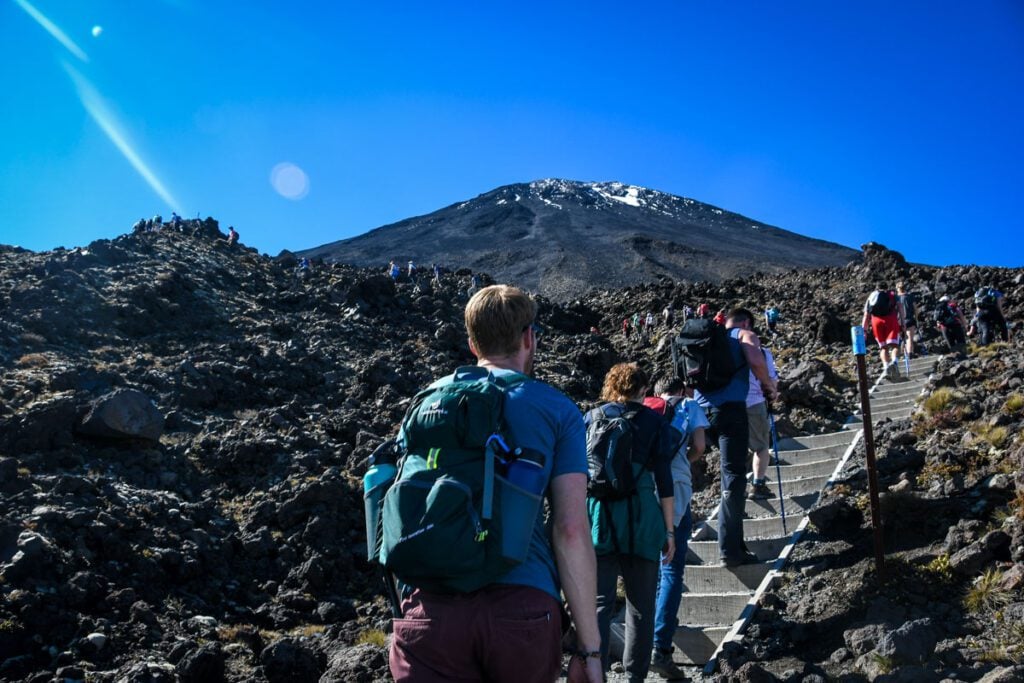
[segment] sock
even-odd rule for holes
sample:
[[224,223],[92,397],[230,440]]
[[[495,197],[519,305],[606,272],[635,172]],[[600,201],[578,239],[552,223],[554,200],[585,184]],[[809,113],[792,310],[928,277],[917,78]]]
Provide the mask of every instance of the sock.
[[761,479],[753,478],[752,480],[752,484],[756,486],[758,485],[762,485],[766,483],[766,479]]

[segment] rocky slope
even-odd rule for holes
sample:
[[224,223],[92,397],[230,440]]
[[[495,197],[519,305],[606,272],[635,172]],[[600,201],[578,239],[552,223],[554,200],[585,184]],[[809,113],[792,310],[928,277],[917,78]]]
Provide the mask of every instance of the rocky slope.
[[[319,264],[302,274],[289,254],[274,260],[243,247],[230,248],[211,220],[185,234],[168,230],[96,242],[83,249],[36,253],[0,247],[0,642],[0,679],[44,681],[57,677],[103,681],[361,681],[384,676],[387,613],[364,553],[360,480],[368,453],[395,429],[409,397],[428,380],[470,360],[460,323],[470,272],[445,275],[440,283],[393,283],[375,270]],[[869,281],[902,274],[932,296],[941,290],[962,298],[982,279],[994,281],[1014,303],[1024,298],[1019,272],[988,269],[928,269],[909,266],[897,255],[872,245],[857,265],[706,284],[661,283],[592,292],[586,299],[557,303],[541,298],[541,320],[549,329],[539,351],[537,373],[586,407],[595,400],[605,370],[622,358],[665,369],[662,328],[649,343],[625,339],[615,331],[626,313],[708,300],[713,306],[781,304],[785,318],[775,347],[787,385],[780,426],[791,433],[834,427],[853,404],[847,326],[856,318]],[[974,412],[938,432],[926,424],[917,438],[975,451],[980,447],[962,443],[963,420],[993,419],[1015,376],[955,399]],[[974,455],[956,461],[965,491],[979,491],[989,513],[1008,493],[979,483]],[[713,456],[697,500],[704,506],[715,494]],[[766,649],[748,668],[793,657],[789,651]],[[965,364],[979,374],[993,363],[1019,368],[998,355]],[[852,524],[848,557],[859,562],[859,526]],[[790,625],[764,622],[764,643]],[[935,499],[962,494],[939,487]],[[757,658],[756,643],[737,657]],[[1002,549],[981,565],[1006,558]]]
[[410,259],[423,266],[436,263],[485,271],[497,278],[563,300],[594,287],[618,287],[654,280],[661,276],[697,281],[748,275],[752,261],[761,269],[779,273],[794,267],[841,266],[856,258],[856,251],[836,244],[808,238],[691,199],[620,183],[587,183],[563,180],[544,180],[505,186],[432,213],[385,226],[359,236],[304,251],[303,255],[372,267],[383,267],[393,258],[403,264]]

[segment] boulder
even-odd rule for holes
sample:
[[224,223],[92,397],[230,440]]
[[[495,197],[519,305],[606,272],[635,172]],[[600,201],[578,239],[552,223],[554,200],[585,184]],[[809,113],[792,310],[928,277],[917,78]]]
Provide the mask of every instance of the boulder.
[[142,439],[152,441],[158,441],[164,430],[164,418],[151,399],[142,392],[132,389],[118,389],[94,401],[78,429],[81,433],[92,436],[114,439]]
[[265,676],[270,683],[303,683],[308,682],[315,683],[319,681],[323,669],[318,656],[308,645],[295,638],[283,638],[266,647],[260,654],[260,661],[263,666]]
[[881,655],[892,659],[898,662],[908,664],[927,660],[934,651],[939,638],[939,630],[929,617],[908,622],[896,629],[887,633],[881,638],[876,647],[876,651]]

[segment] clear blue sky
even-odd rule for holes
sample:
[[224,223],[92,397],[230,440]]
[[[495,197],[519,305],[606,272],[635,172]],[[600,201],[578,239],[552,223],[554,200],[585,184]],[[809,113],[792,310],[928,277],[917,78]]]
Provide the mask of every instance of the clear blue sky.
[[[897,2],[515,2],[227,2],[191,0],[0,0],[0,241],[40,249],[81,244],[125,231],[141,216],[202,213],[238,227],[244,241],[266,252],[315,246],[459,201],[504,184],[548,177],[621,181],[692,197],[784,228],[853,246],[875,239],[920,262],[1024,265],[1020,202],[1024,193],[1024,4],[1016,0]],[[273,168],[294,163],[278,176],[281,195],[271,182]]]

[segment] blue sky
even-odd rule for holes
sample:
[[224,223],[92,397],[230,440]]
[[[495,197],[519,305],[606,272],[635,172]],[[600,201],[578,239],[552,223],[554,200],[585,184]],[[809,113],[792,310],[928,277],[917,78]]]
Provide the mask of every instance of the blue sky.
[[920,262],[1024,266],[1020,200],[1024,183],[1024,5],[1016,0],[979,2],[837,2],[467,3],[229,2],[186,0],[0,0],[0,241],[41,250],[123,233],[140,216],[202,213],[238,227],[243,241],[269,253],[318,245],[475,196],[503,184],[549,177],[627,182],[694,198],[800,233],[852,245],[877,240]]

